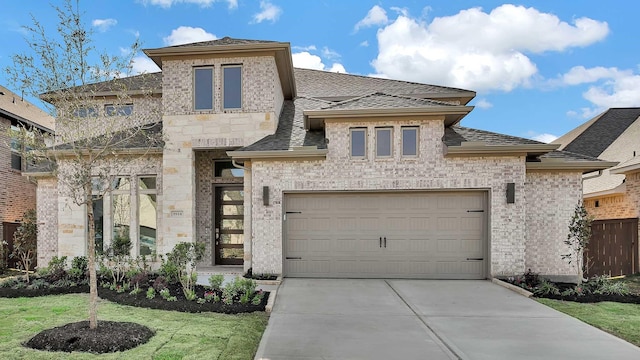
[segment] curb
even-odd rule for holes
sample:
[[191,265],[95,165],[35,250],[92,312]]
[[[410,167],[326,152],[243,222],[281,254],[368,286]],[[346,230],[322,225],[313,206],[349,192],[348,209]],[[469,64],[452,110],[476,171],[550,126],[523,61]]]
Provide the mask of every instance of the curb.
[[498,285],[515,292],[519,294],[528,298],[532,297],[533,295],[534,294],[522,288],[509,283],[503,281],[496,278],[491,279],[492,283],[493,283]]
[[266,305],[265,308],[265,312],[269,314],[271,313],[275,304],[276,297],[277,293],[277,289],[272,291],[271,291]]
[[282,277],[280,276],[278,276],[276,280],[255,280],[257,285],[274,285],[278,286],[280,285],[282,281]]

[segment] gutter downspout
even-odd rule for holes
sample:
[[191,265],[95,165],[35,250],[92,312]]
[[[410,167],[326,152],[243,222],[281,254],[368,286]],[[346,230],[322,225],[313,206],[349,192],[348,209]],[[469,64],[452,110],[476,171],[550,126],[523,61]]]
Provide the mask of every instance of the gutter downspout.
[[246,162],[241,165],[236,162],[236,160],[232,159],[232,165],[237,168],[244,170],[244,180],[243,184],[245,197],[244,198],[244,244],[243,269],[245,273],[252,268],[252,244],[253,240],[252,229],[252,177],[251,168]]

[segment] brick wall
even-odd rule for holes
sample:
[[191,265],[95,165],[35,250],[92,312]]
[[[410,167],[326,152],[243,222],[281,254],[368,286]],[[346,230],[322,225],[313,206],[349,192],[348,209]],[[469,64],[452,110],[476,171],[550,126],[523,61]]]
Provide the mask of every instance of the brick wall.
[[39,266],[46,266],[53,257],[58,255],[58,199],[57,180],[53,177],[47,178],[39,178],[37,189],[37,207],[38,229],[38,262]]
[[[447,189],[480,189],[489,191],[490,221],[489,227],[490,267],[491,276],[520,274],[525,271],[526,208],[525,203],[525,158],[517,156],[499,157],[443,158],[443,120],[435,118],[422,120],[407,121],[401,125],[420,125],[420,156],[416,159],[405,159],[399,156],[400,142],[400,124],[356,120],[352,123],[327,123],[326,135],[329,140],[329,151],[326,160],[310,161],[253,161],[252,168],[251,200],[253,204],[252,218],[253,258],[253,268],[256,273],[282,273],[282,208],[283,192],[293,191],[348,190],[424,190]],[[394,155],[392,159],[376,160],[373,155],[373,136],[374,126],[394,125]],[[367,160],[352,160],[349,156],[349,127],[363,127],[369,128],[368,145],[369,152]],[[505,194],[508,181],[516,184],[516,204],[507,204]],[[271,206],[263,206],[262,200],[262,186],[270,186]],[[554,196],[562,196],[562,191]]]
[[[11,156],[9,131],[11,123],[9,119],[0,117],[0,222],[15,222],[23,217],[24,212],[30,209],[35,209],[36,205],[36,185],[26,177],[22,176],[21,172],[11,168]],[[0,231],[2,226],[0,223]]]
[[525,193],[525,199],[527,206],[526,215],[526,248],[525,267],[541,275],[569,275],[576,274],[576,269],[560,257],[570,252],[563,242],[567,237],[569,224],[575,208],[582,195],[581,172],[528,172],[526,176]]

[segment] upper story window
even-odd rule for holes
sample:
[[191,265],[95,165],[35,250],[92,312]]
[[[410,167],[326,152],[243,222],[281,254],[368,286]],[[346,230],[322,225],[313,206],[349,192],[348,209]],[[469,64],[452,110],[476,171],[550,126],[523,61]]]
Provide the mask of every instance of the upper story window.
[[363,159],[366,158],[366,134],[367,128],[351,128],[350,131],[350,153],[352,158],[359,158]]
[[242,109],[242,65],[224,65],[223,68],[223,109]]
[[199,67],[194,69],[194,101],[194,110],[213,110],[214,81],[213,72],[213,67]]
[[108,116],[128,116],[132,114],[133,112],[133,104],[125,104],[119,105],[107,104],[109,105],[105,105],[104,110],[105,108],[105,114]]
[[418,127],[402,127],[402,157],[416,157],[418,153]]
[[236,168],[231,161],[224,160],[214,161],[214,177],[219,178],[244,178],[244,169]]
[[11,169],[21,171],[22,169],[22,160],[21,151],[22,151],[20,142],[19,137],[20,129],[16,125],[11,125],[11,140],[10,144],[11,152]]
[[392,128],[376,128],[376,157],[381,158],[388,157],[392,157]]
[[89,107],[80,107],[74,110],[73,113],[75,117],[83,118],[92,117],[96,117],[98,116],[98,112],[95,107]]

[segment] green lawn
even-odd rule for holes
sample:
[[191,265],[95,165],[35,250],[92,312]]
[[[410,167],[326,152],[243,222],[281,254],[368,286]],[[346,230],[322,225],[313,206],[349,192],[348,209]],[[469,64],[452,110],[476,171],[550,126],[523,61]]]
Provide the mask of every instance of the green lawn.
[[34,298],[0,299],[0,359],[155,359],[159,360],[180,359],[253,359],[268,319],[266,313],[257,313],[234,315],[211,313],[192,314],[132,307],[101,301],[98,310],[98,320],[124,321],[135,322],[151,328],[157,333],[149,342],[129,351],[102,355],[95,355],[84,353],[51,353],[24,348],[21,344],[42,330],[87,319],[88,294],[72,294]]
[[637,346],[640,346],[640,305],[634,304],[627,304],[611,302],[606,302],[587,304],[564,301],[545,299],[535,299],[543,304],[562,312],[603,330],[613,335],[623,339]]

